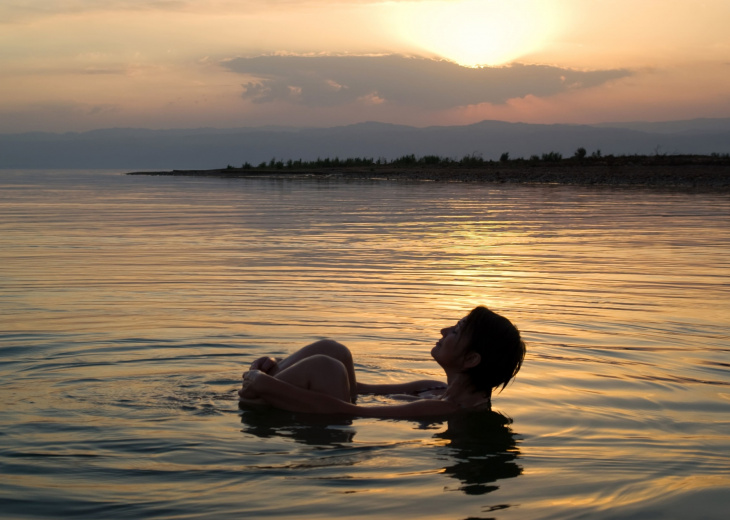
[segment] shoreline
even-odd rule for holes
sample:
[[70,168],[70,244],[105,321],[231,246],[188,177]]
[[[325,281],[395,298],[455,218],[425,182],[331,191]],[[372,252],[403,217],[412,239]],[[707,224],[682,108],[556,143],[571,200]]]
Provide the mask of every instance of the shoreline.
[[568,159],[552,162],[534,162],[520,159],[504,162],[487,161],[477,166],[447,165],[399,165],[337,166],[306,168],[236,168],[230,167],[217,169],[130,172],[126,175],[193,176],[200,177],[237,178],[271,177],[284,178],[318,177],[325,178],[403,181],[462,182],[505,184],[556,184],[560,185],[703,189],[730,191],[730,160],[726,157],[700,156],[658,156],[654,157],[620,157],[597,160],[582,160]]

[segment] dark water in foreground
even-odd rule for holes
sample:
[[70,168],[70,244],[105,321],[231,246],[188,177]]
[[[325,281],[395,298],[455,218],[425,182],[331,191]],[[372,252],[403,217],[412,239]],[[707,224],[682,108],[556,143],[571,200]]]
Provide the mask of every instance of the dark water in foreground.
[[[233,180],[123,176],[106,172],[0,172],[0,515],[4,518],[44,517],[143,518],[725,518],[730,502],[730,198],[726,195],[583,188],[261,179]],[[485,304],[507,315],[521,328],[528,344],[528,358],[516,382],[494,399],[495,411],[434,423],[365,419],[346,420],[238,410],[235,393],[243,368],[260,354],[284,354],[323,336],[337,338],[353,349],[362,381],[399,381],[440,374],[428,355],[441,327],[455,321],[476,304]]]

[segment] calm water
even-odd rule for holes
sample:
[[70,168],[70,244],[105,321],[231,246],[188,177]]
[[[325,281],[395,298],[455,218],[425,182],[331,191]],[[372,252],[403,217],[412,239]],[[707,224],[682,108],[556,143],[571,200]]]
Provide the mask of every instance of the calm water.
[[[124,176],[113,172],[4,172],[0,172],[0,506],[2,517],[185,518],[516,518],[725,518],[730,498],[730,195],[633,190],[320,180],[234,180]],[[440,375],[428,354],[442,326],[451,324],[478,303],[508,315],[523,330],[529,354],[517,381],[494,399],[494,411],[443,422],[332,418],[238,410],[235,394],[243,369],[260,354],[285,354],[320,337],[335,337],[353,349],[361,381],[385,382]]]

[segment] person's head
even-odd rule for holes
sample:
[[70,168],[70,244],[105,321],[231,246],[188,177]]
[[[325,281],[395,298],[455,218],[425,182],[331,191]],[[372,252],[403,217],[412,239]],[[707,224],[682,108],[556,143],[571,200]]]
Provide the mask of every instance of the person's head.
[[505,387],[512,380],[520,369],[525,355],[525,345],[517,328],[507,319],[483,306],[479,306],[474,309],[455,326],[442,330],[443,337],[437,344],[432,353],[435,360],[447,370],[457,370],[467,375],[477,391],[491,392],[492,388]]
[[464,321],[464,335],[466,342],[466,351],[478,354],[481,362],[465,370],[474,385],[479,390],[490,390],[501,386],[502,390],[514,378],[521,367],[525,354],[526,348],[518,330],[508,319],[490,310],[483,306],[479,306],[472,310]]

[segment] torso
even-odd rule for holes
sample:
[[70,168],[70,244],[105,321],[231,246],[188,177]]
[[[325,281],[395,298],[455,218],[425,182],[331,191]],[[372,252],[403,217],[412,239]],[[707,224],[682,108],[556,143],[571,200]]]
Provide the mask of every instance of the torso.
[[424,399],[442,399],[447,388],[428,388],[413,393],[403,394],[388,394],[388,397],[396,400],[407,401],[414,401]]
[[[437,399],[452,400],[446,395],[447,388],[435,388],[431,389],[425,389],[409,396],[392,396],[395,397],[406,397],[410,400],[427,399]],[[485,397],[481,399],[471,399],[464,403],[458,403],[463,409],[491,409],[491,401],[490,397]]]
[[434,389],[426,389],[415,393],[415,396],[421,399],[440,399],[444,395],[446,388],[436,388]]

